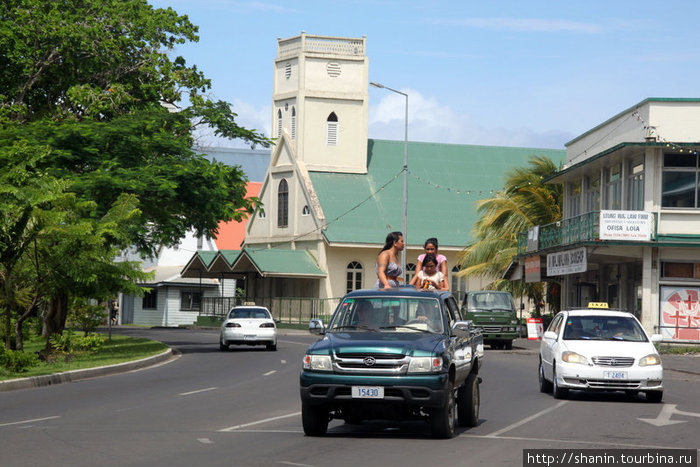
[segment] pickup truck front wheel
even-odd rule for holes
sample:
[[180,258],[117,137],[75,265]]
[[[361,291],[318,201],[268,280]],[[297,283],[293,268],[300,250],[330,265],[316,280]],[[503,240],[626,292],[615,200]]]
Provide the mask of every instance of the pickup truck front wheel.
[[325,408],[318,406],[314,406],[302,403],[302,424],[305,435],[310,436],[322,436],[326,434],[329,421],[328,416],[328,412]]
[[447,439],[455,437],[456,413],[455,393],[452,381],[449,382],[445,392],[447,394],[445,403],[443,407],[436,409],[430,415],[430,426],[432,435],[436,438]]
[[470,374],[463,385],[459,388],[458,395],[458,417],[459,425],[465,427],[473,427],[477,426],[479,418],[480,399],[479,378],[474,374]]

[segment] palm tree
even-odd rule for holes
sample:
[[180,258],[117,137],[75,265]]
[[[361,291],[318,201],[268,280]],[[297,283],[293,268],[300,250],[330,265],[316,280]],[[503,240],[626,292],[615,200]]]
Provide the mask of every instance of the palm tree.
[[531,227],[555,222],[561,219],[562,185],[545,185],[542,181],[556,172],[557,168],[553,161],[545,156],[532,156],[528,162],[528,166],[517,168],[507,174],[504,188],[496,193],[494,197],[478,201],[477,210],[481,216],[474,227],[476,241],[465,248],[458,261],[463,276],[480,276],[494,278],[487,288],[499,290],[508,290],[516,296],[525,295],[533,300],[538,312],[544,297],[543,283],[522,283],[500,279],[517,253],[517,235]]

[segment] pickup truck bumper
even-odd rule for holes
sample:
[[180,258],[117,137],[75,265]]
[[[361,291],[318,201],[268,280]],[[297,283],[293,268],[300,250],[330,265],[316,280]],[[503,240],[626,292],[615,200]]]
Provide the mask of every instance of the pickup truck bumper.
[[[300,378],[300,394],[302,402],[312,405],[339,406],[350,404],[377,404],[410,406],[424,408],[434,408],[443,407],[447,397],[446,386],[448,374],[442,374],[419,376],[391,377],[326,374],[307,372],[302,372]],[[352,397],[351,392],[352,386],[384,386],[384,399],[357,399]]]

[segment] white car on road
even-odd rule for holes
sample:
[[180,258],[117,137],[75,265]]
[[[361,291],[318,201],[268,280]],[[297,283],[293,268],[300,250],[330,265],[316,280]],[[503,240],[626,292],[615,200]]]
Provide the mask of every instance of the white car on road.
[[539,372],[539,384],[541,392],[553,392],[555,398],[566,398],[570,390],[604,390],[623,391],[632,397],[642,391],[649,402],[661,402],[663,396],[662,361],[653,343],[662,340],[661,334],[648,335],[634,315],[627,312],[588,308],[563,311],[557,314],[544,334],[540,345]]
[[275,321],[267,308],[260,306],[238,306],[231,309],[221,325],[219,345],[221,350],[228,350],[229,345],[266,345],[267,350],[274,351],[277,349],[277,333]]

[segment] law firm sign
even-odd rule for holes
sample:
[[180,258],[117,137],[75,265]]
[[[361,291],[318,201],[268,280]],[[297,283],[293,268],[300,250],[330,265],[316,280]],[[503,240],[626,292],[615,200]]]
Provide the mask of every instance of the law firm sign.
[[652,223],[653,217],[652,213],[643,211],[632,211],[604,210],[600,212],[600,224],[599,239],[604,240],[647,241],[650,241],[651,237]]

